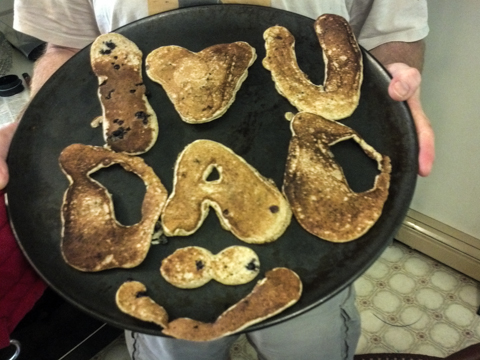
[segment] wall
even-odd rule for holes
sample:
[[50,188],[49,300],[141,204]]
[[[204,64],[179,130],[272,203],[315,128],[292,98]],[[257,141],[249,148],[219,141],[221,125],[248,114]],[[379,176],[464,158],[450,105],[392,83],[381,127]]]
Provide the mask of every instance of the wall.
[[0,0],[0,13],[5,11],[13,9],[13,6],[14,0]]
[[0,0],[0,21],[1,21],[10,26],[14,25],[13,24],[13,6],[14,0]]
[[430,33],[426,40],[427,47],[422,86],[422,99],[426,113],[430,118],[436,134],[436,160],[432,174],[428,177],[419,179],[410,210],[396,237],[400,241],[469,276],[480,281],[480,121],[480,72],[476,65],[480,63],[480,43],[478,36],[480,29],[477,19],[480,9],[480,2],[473,0],[450,1],[446,0],[428,0],[429,12]]
[[430,33],[426,40],[427,46],[422,89],[422,100],[427,114],[431,119],[436,135],[436,160],[433,172],[430,177],[419,180],[411,208],[472,236],[480,239],[480,60],[480,24],[477,17],[480,12],[480,2],[475,0],[428,0],[429,12]]

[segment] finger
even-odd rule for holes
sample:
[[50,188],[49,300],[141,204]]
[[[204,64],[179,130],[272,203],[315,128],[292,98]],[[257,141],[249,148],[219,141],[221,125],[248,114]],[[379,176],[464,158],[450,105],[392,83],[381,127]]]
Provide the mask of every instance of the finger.
[[6,186],[8,182],[9,178],[9,174],[6,162],[2,159],[0,159],[0,190],[3,190]]
[[18,123],[11,123],[0,128],[0,190],[5,188],[9,180],[9,176],[8,167],[6,161],[7,156],[11,141],[14,133],[17,127]]
[[431,172],[435,158],[435,145],[434,132],[430,122],[423,110],[420,102],[418,93],[412,97],[407,101],[413,117],[417,134],[419,146],[419,159],[418,157],[419,165],[418,174],[421,176],[428,176]]
[[399,63],[395,63],[387,65],[387,69],[390,73],[392,77],[388,90],[389,94],[394,100],[399,101],[404,101],[414,95],[414,94],[420,86],[421,80],[421,76],[420,72],[416,69],[409,66],[405,64]]

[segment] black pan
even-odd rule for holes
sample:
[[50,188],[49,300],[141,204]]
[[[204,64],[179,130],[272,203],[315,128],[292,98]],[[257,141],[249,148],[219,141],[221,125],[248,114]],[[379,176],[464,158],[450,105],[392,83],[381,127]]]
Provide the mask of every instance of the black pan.
[[[116,289],[129,278],[143,282],[154,300],[165,307],[171,318],[188,317],[207,322],[214,321],[222,312],[248,294],[256,281],[240,286],[228,287],[212,281],[205,286],[194,290],[180,290],[166,283],[159,274],[160,261],[178,248],[193,245],[205,247],[216,253],[231,245],[246,245],[222,228],[212,210],[201,228],[192,236],[168,239],[168,244],[153,246],[146,259],[140,266],[130,270],[118,269],[95,273],[82,273],[68,266],[61,257],[60,248],[61,221],[60,208],[68,182],[58,166],[58,157],[63,148],[73,143],[104,145],[100,128],[93,129],[89,123],[102,112],[96,93],[97,80],[90,67],[88,46],[71,59],[53,75],[30,104],[13,140],[8,160],[11,176],[8,192],[9,212],[19,243],[28,259],[49,285],[69,301],[91,315],[115,326],[161,336],[160,327],[128,317],[117,309],[114,301]],[[202,125],[190,125],[182,122],[161,87],[144,76],[150,95],[149,99],[159,118],[160,134],[156,145],[143,157],[155,170],[168,190],[172,191],[173,167],[178,153],[189,143],[200,138],[215,140],[227,146],[281,187],[288,145],[291,133],[283,114],[296,111],[275,89],[269,73],[260,63],[265,54],[262,34],[268,27],[279,24],[288,28],[295,35],[297,56],[301,67],[315,83],[322,83],[324,71],[321,51],[313,30],[313,20],[285,11],[255,6],[235,5],[212,5],[181,9],[143,19],[117,30],[138,45],[145,55],[159,46],[179,45],[195,52],[218,43],[246,41],[256,48],[258,57],[232,106],[222,118]],[[360,104],[352,116],[342,122],[358,131],[371,146],[391,157],[393,168],[390,193],[381,217],[369,232],[357,240],[346,244],[335,244],[317,238],[304,231],[294,219],[284,235],[270,245],[248,245],[259,254],[261,265],[260,279],[267,270],[281,266],[288,267],[298,273],[304,283],[304,293],[297,304],[275,317],[246,329],[252,331],[294,317],[322,303],[352,283],[376,260],[390,242],[406,213],[414,191],[417,168],[417,140],[410,112],[405,104],[392,101],[387,94],[389,75],[367,52],[363,51],[365,67]],[[139,178],[112,166],[93,175],[113,193],[117,217],[123,224],[132,224],[140,220],[140,206],[145,189]],[[348,141],[335,146],[333,151],[344,168],[349,182],[356,192],[372,188],[377,166],[355,144]]]

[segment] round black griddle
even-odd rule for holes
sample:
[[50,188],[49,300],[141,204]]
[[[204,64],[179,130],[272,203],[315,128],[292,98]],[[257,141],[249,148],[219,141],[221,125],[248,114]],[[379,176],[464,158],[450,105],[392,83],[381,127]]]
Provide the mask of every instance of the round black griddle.
[[[68,182],[58,165],[58,156],[63,149],[74,142],[103,146],[102,129],[90,127],[91,121],[102,113],[97,94],[97,78],[90,69],[89,46],[72,58],[53,75],[30,104],[13,139],[8,160],[11,177],[7,192],[11,220],[20,245],[31,263],[51,287],[68,300],[91,315],[115,326],[161,336],[161,327],[135,319],[119,311],[115,304],[115,292],[124,281],[131,279],[141,281],[147,286],[149,295],[166,309],[171,318],[188,317],[206,322],[213,322],[221,313],[247,295],[266,271],[275,267],[287,267],[297,272],[304,284],[304,292],[299,302],[279,315],[250,327],[247,331],[256,330],[296,316],[322,303],[349,285],[373,263],[387,246],[404,218],[414,192],[417,168],[417,140],[411,115],[405,104],[392,101],[386,92],[389,79],[386,71],[364,50],[364,78],[360,103],[353,115],[341,122],[357,130],[371,146],[391,157],[393,167],[390,191],[382,216],[368,233],[355,241],[344,244],[336,244],[319,239],[303,230],[294,219],[284,234],[276,242],[266,245],[247,245],[222,228],[213,210],[201,227],[193,236],[172,238],[164,245],[154,245],[141,265],[133,269],[118,269],[95,273],[81,273],[65,263],[60,252],[61,223],[60,208]],[[145,56],[157,47],[168,45],[179,45],[196,52],[214,44],[245,41],[256,48],[258,57],[239,91],[233,104],[223,117],[206,124],[192,125],[183,123],[161,87],[144,76],[144,81],[150,94],[149,100],[159,119],[160,134],[156,145],[142,157],[152,166],[168,190],[172,191],[173,167],[177,156],[188,143],[201,138],[215,140],[229,147],[281,188],[288,146],[291,135],[284,113],[297,111],[276,91],[269,71],[263,68],[261,62],[265,55],[263,33],[268,27],[279,24],[288,28],[296,38],[296,52],[300,67],[317,84],[323,83],[324,69],[321,50],[314,32],[312,19],[284,11],[264,7],[240,5],[212,5],[181,9],[143,19],[117,30],[137,44]],[[216,254],[230,245],[245,245],[257,252],[261,261],[261,273],[252,283],[228,287],[212,281],[205,286],[192,290],[180,290],[166,283],[159,273],[161,260],[179,248],[192,245],[203,246]],[[114,166],[96,173],[92,176],[112,191],[117,219],[127,226],[140,220],[140,207],[145,191],[143,183],[134,175]],[[372,188],[377,164],[369,159],[355,143],[347,141],[334,146],[332,150],[345,171],[349,183],[356,192]]]

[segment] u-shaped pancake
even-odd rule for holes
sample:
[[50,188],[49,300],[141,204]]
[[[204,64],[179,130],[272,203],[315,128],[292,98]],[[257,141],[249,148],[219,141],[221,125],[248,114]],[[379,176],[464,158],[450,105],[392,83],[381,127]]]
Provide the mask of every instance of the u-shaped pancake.
[[263,66],[270,71],[277,91],[300,111],[308,112],[320,115],[328,120],[337,120],[345,118],[351,115],[358,105],[360,94],[360,89],[363,78],[363,62],[361,52],[351,28],[345,19],[337,15],[326,14],[319,17],[315,22],[314,26],[323,54],[325,66],[325,76],[323,85],[316,85],[311,82],[306,74],[300,69],[296,59],[295,48],[295,38],[287,29],[281,26],[273,26],[264,32],[266,55],[262,62]]

